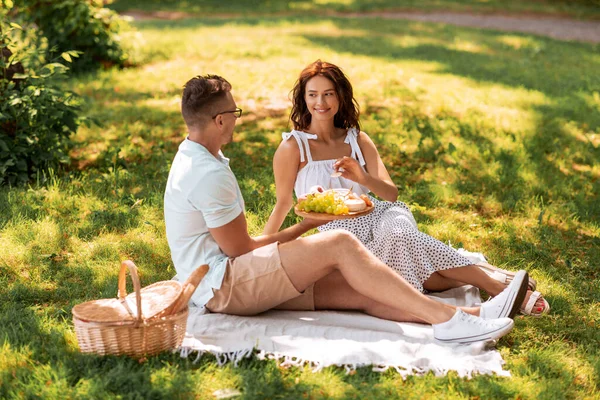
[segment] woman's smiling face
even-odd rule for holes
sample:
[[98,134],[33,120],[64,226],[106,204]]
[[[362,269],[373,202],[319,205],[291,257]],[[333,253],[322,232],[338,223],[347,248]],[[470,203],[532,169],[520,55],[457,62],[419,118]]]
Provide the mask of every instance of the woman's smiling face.
[[309,112],[314,120],[324,120],[333,119],[339,109],[339,101],[335,87],[333,82],[321,75],[317,75],[307,81],[305,89],[305,101]]

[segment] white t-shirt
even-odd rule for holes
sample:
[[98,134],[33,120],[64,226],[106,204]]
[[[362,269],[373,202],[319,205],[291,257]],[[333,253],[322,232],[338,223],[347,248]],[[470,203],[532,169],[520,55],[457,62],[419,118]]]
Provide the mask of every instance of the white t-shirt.
[[215,158],[205,147],[186,138],[180,145],[170,170],[164,198],[164,211],[166,226],[166,235],[177,274],[176,279],[181,282],[185,281],[193,270],[204,264],[208,264],[210,268],[192,297],[192,302],[198,306],[204,306],[213,296],[212,289],[220,289],[225,272],[228,258],[222,251],[208,229],[225,225],[244,212],[244,202],[236,179],[229,166],[229,160],[219,151],[219,158]]

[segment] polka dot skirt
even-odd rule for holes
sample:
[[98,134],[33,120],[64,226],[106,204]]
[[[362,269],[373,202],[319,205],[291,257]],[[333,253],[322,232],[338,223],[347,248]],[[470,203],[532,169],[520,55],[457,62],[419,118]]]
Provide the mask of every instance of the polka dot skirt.
[[419,231],[415,219],[406,204],[399,202],[394,203],[379,201],[371,197],[376,209],[366,216],[352,219],[336,220],[320,227],[321,231],[336,229],[342,229],[352,232],[373,254],[403,277],[418,290],[424,292],[423,283],[436,271],[466,266],[473,264],[470,260],[462,256],[453,249],[428,235]]

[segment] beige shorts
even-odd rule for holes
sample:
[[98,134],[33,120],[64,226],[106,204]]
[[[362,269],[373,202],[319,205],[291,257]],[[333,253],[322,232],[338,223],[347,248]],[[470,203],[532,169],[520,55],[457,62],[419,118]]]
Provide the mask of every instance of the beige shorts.
[[213,290],[214,296],[206,305],[207,309],[213,312],[236,315],[254,315],[274,308],[289,310],[314,310],[314,284],[301,293],[295,288],[281,264],[278,248],[278,243],[272,243],[235,258],[229,260],[220,290]]

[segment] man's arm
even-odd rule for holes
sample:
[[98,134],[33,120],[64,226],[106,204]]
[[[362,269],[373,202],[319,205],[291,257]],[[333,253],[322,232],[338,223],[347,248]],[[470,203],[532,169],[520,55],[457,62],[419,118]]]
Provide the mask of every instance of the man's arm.
[[305,219],[299,223],[281,231],[271,234],[254,237],[249,236],[245,215],[243,212],[230,222],[218,228],[209,228],[209,231],[214,238],[221,249],[228,257],[236,257],[249,252],[255,249],[277,241],[283,243],[295,239],[310,230],[325,223],[327,221],[321,221]]

